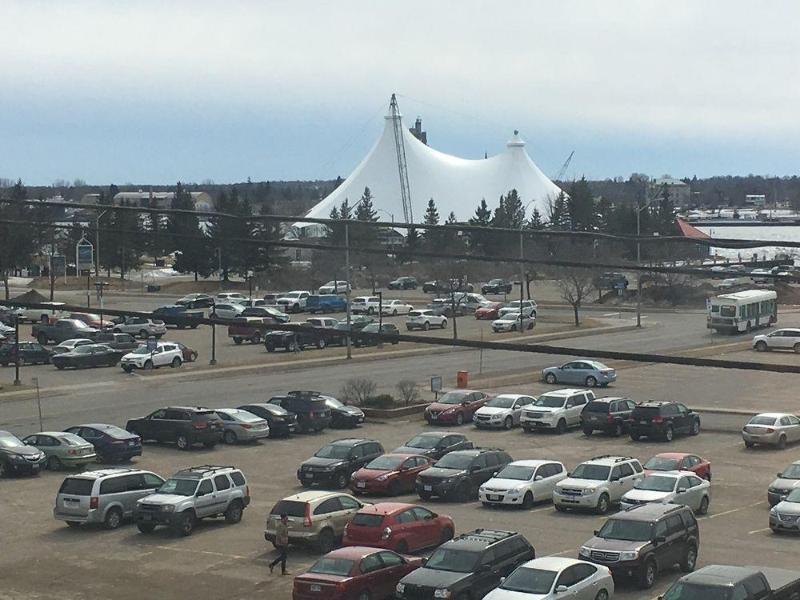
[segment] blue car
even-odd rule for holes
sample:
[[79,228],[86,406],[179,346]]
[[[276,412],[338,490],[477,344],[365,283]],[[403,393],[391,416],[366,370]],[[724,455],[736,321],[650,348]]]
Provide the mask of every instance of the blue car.
[[63,431],[75,434],[92,444],[100,461],[106,463],[126,461],[136,456],[141,456],[142,452],[141,437],[114,425],[104,424],[85,424],[68,428]]
[[318,312],[322,313],[345,312],[347,306],[346,299],[338,295],[332,294],[327,294],[323,295],[312,295],[307,298],[306,303],[306,309],[309,313],[314,314]]
[[600,362],[589,360],[578,360],[569,362],[557,367],[548,367],[542,371],[542,379],[549,384],[561,384],[565,383],[581,385],[588,387],[594,387],[599,386],[604,387],[616,380],[616,371]]

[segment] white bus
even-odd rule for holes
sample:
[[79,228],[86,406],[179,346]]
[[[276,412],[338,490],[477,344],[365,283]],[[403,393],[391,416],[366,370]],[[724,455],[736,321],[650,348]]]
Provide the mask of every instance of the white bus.
[[718,295],[707,300],[707,328],[729,333],[748,332],[754,328],[770,326],[777,322],[777,292],[770,290],[746,290],[740,292]]

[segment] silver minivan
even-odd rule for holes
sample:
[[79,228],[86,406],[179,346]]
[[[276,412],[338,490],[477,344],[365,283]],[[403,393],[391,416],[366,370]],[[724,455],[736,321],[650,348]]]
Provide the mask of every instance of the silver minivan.
[[81,473],[65,478],[60,487],[53,512],[55,519],[65,521],[71,527],[77,527],[83,524],[101,524],[108,529],[117,529],[124,519],[132,517],[137,500],[151,494],[164,483],[163,478],[151,472],[138,469],[112,468]]

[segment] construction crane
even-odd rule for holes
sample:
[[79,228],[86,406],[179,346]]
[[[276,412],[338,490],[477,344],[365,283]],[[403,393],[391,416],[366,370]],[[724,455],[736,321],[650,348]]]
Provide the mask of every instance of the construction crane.
[[391,97],[390,106],[390,113],[393,126],[400,182],[400,186],[402,205],[404,218],[406,223],[413,223],[413,216],[406,158],[400,114],[395,94],[393,93]]
[[567,170],[575,152],[573,149],[563,164],[560,170],[554,179],[554,181],[561,181]]

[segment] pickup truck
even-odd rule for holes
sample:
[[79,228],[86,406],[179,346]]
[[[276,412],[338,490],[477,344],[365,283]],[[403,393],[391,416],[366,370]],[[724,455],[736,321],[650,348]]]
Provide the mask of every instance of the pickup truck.
[[57,344],[69,339],[80,338],[94,339],[99,330],[89,327],[82,321],[75,319],[60,319],[53,324],[43,322],[34,324],[32,328],[32,335],[40,344],[44,345],[52,341]]
[[322,294],[318,295],[310,295],[306,301],[306,309],[309,313],[314,314],[318,312],[325,313],[342,312],[346,311],[347,303],[345,299],[338,295],[330,294]]
[[284,348],[287,352],[292,351],[302,350],[309,346],[314,346],[322,350],[327,344],[326,338],[318,334],[311,324],[304,323],[300,324],[303,329],[295,331],[270,331],[264,337],[264,344],[267,351],[272,352],[279,348]]
[[263,325],[271,325],[280,323],[272,317],[237,317],[232,324],[228,326],[228,337],[233,339],[234,343],[238,345],[243,343],[246,340],[254,344],[260,344],[268,331]]
[[183,329],[186,327],[197,328],[198,322],[192,319],[199,319],[204,317],[204,311],[190,311],[186,306],[175,304],[173,305],[167,305],[159,307],[152,311],[152,316],[157,319],[163,321],[165,325],[174,325],[179,329]]
[[800,600],[800,572],[775,568],[744,566],[710,565],[682,577],[671,586],[659,599],[664,600]]
[[113,328],[113,333],[129,333],[134,336],[140,336],[143,340],[152,336],[158,338],[162,337],[166,332],[166,326],[163,321],[144,318],[144,317],[133,316],[125,318],[121,322],[116,324]]

